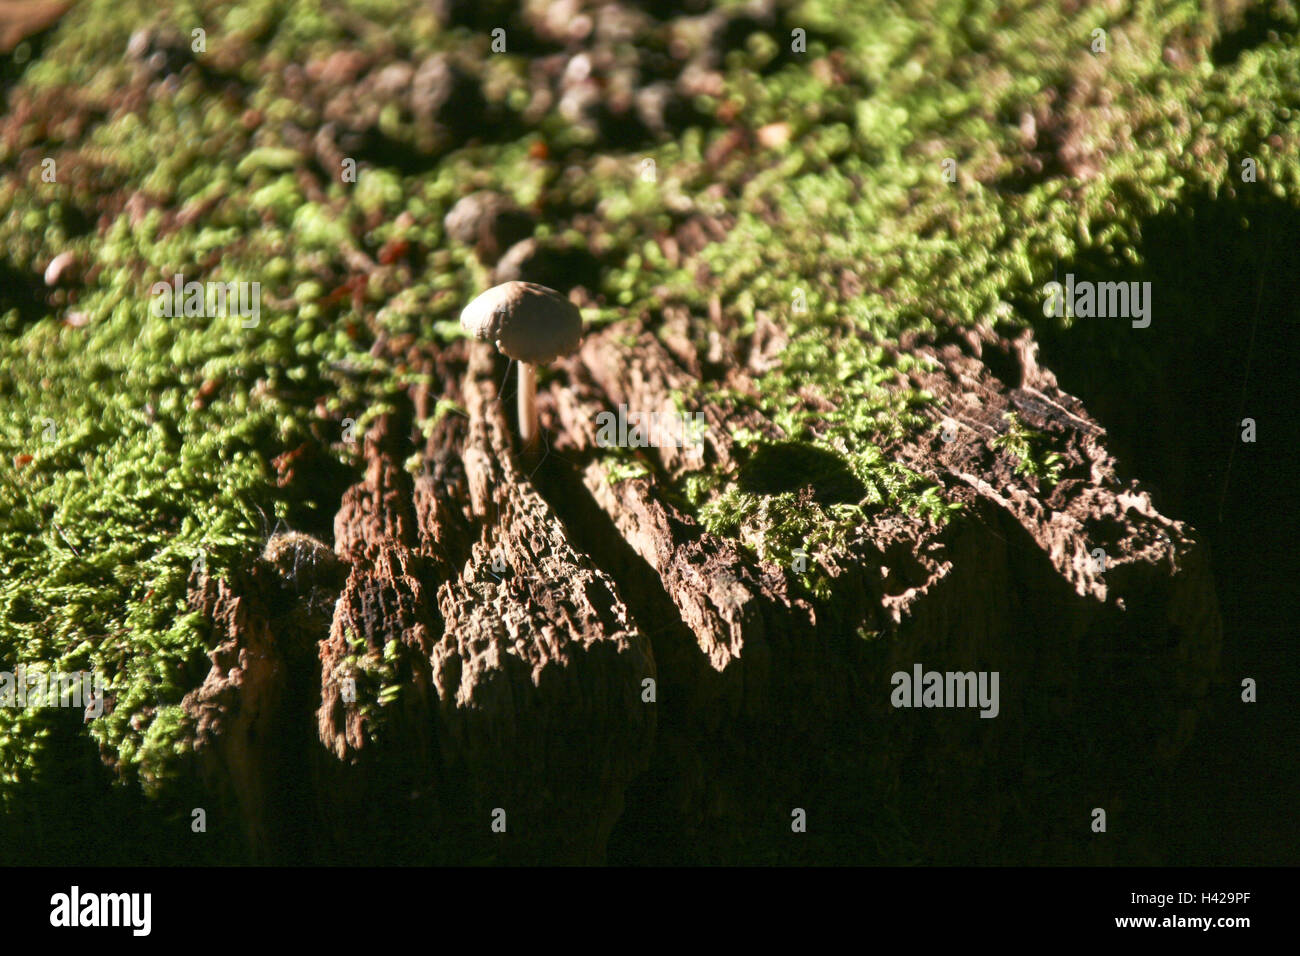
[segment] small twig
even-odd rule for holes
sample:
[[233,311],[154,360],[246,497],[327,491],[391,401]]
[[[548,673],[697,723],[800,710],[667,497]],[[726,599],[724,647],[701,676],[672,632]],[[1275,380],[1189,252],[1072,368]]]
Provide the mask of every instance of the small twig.
[[51,523],[62,539],[79,559],[80,555],[76,548],[69,540],[57,523],[52,521]]

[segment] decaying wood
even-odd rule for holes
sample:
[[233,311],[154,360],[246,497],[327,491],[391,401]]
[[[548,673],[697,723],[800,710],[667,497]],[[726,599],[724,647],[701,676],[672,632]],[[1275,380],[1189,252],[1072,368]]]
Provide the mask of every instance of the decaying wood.
[[[1140,488],[1117,480],[1101,427],[1036,364],[1031,340],[1010,344],[987,332],[911,347],[934,360],[910,382],[935,394],[935,417],[958,424],[950,443],[934,432],[887,447],[885,453],[938,483],[964,510],[944,526],[888,510],[870,516],[832,565],[830,597],[806,595],[787,568],[762,562],[737,542],[712,536],[665,492],[667,482],[705,464],[735,473],[747,459],[730,435],[741,426],[777,441],[783,436],[757,412],[740,405],[697,406],[692,384],[708,366],[742,395],[781,341],[773,326],[743,355],[693,356],[686,336],[641,334],[629,349],[625,329],[594,332],[539,392],[539,411],[552,439],[549,457],[525,473],[498,389],[504,368],[487,345],[473,345],[466,366],[441,356],[439,392],[466,410],[440,419],[423,448],[413,442],[412,418],[427,418],[436,391],[416,390],[411,408],[382,420],[365,438],[365,479],[346,494],[335,523],[335,552],[349,571],[334,606],[305,646],[319,645],[314,662],[283,646],[256,582],[202,582],[195,598],[223,635],[207,683],[188,700],[211,774],[234,781],[251,840],[272,841],[285,829],[270,819],[277,764],[303,767],[320,841],[350,859],[394,859],[392,845],[408,847],[410,860],[602,861],[611,843],[666,835],[701,859],[813,859],[830,844],[841,858],[952,860],[941,841],[955,814],[968,823],[980,860],[1033,858],[1026,846],[1078,845],[1079,808],[1122,804],[1123,781],[1113,767],[1159,769],[1185,744],[1215,669],[1220,627],[1203,551],[1185,526],[1160,515]],[[701,412],[707,425],[703,459],[671,446],[644,450],[656,475],[615,481],[597,441],[597,416],[622,404],[643,413]],[[1003,698],[995,721],[968,711],[904,712],[890,705],[891,674],[924,668],[999,671]],[[1011,410],[1063,455],[1062,481],[1045,488],[992,445]],[[307,754],[291,757],[266,742],[281,726],[308,727]],[[372,686],[345,700],[346,680],[384,668],[380,682],[395,689],[381,707]],[[319,688],[315,719],[286,710],[297,679]],[[796,807],[827,828],[796,847],[785,842]],[[424,465],[414,477],[402,465],[418,447]],[[1108,553],[1105,571],[1090,565],[1094,547]],[[1070,860],[1105,861],[1081,846]],[[496,812],[505,811],[505,834],[490,829]],[[1135,718],[1144,744],[1131,746]]]
[[361,707],[341,701],[350,639],[363,638],[368,653],[381,653],[387,641],[397,640],[409,651],[410,672],[397,676],[404,694],[381,759],[429,771],[423,786],[434,793],[453,780],[455,810],[441,806],[445,828],[479,825],[486,835],[496,810],[505,812],[504,858],[594,859],[618,817],[626,784],[648,764],[655,710],[642,701],[643,682],[656,678],[654,658],[610,578],[570,546],[558,516],[519,471],[497,390],[491,351],[485,347],[474,351],[463,396],[469,417],[458,449],[460,482],[425,474],[413,481],[398,468],[404,452],[394,439],[405,423],[386,421],[367,442],[367,481],[348,495],[337,520],[336,545],[354,566],[323,649],[321,739],[341,763],[365,766],[371,744]]
[[[1102,700],[1129,693],[1152,747],[1141,759],[1166,759],[1187,743],[1197,707],[1215,670],[1221,632],[1204,553],[1183,525],[1158,514],[1140,488],[1121,486],[1103,446],[1104,431],[1034,363],[1028,339],[1019,349],[1026,381],[1007,388],[973,355],[952,347],[935,354],[937,370],[911,382],[939,396],[939,411],[965,400],[978,415],[948,444],[937,435],[888,448],[886,453],[937,482],[967,510],[942,529],[907,514],[877,514],[865,524],[835,571],[834,596],[822,602],[792,598],[784,569],[761,565],[705,532],[660,496],[651,478],[611,482],[596,456],[582,470],[583,486],[659,584],[719,679],[701,681],[702,669],[686,667],[655,642],[665,683],[691,700],[682,752],[723,739],[708,751],[706,788],[735,770],[735,796],[752,782],[739,765],[753,756],[745,734],[758,734],[771,754],[781,751],[752,721],[717,733],[709,700],[730,699],[722,714],[762,715],[785,728],[786,750],[772,772],[808,782],[828,747],[809,747],[796,728],[851,727],[841,735],[845,752],[874,767],[878,786],[912,806],[918,818],[970,814],[973,827],[987,827],[992,847],[1016,838],[1017,795],[988,792],[972,769],[995,763],[1000,749],[1022,749],[1026,779],[1104,774],[1109,762],[1078,757],[1118,747],[1131,728],[1115,725]],[[656,411],[688,397],[687,376],[652,336],[637,340],[634,363],[609,334],[589,338],[567,381],[551,388],[564,453],[588,457],[595,445],[595,415],[620,403]],[[1008,694],[1001,720],[972,739],[966,713],[931,719],[953,736],[933,739],[887,705],[890,675],[920,662],[930,668],[1000,670]],[[1069,477],[1048,494],[990,445],[1011,409],[1032,429],[1052,429]],[[708,409],[707,455],[724,466],[738,461],[730,428],[764,429],[737,410]],[[684,470],[680,449],[645,449],[667,475]],[[858,630],[889,634],[882,651],[864,652]],[[1111,555],[1105,572],[1090,569],[1091,551],[1100,545]],[[694,821],[700,835],[725,825],[702,817]],[[1098,781],[1098,801],[1118,784],[1111,778]],[[727,383],[744,392],[744,372],[736,370]],[[918,780],[907,768],[922,759],[928,772]],[[659,752],[673,750],[660,727]]]
[[209,655],[213,666],[203,684],[184,698],[182,708],[193,723],[194,752],[198,773],[216,800],[201,806],[215,820],[205,821],[216,833],[244,834],[252,859],[266,861],[311,839],[309,822],[294,811],[305,796],[311,728],[302,718],[312,707],[319,688],[318,640],[328,627],[329,613],[339,586],[336,567],[317,569],[316,576],[300,575],[288,580],[272,565],[261,560],[247,573],[233,573],[223,580],[199,573],[191,582],[190,605],[203,611],[212,623],[217,643]]

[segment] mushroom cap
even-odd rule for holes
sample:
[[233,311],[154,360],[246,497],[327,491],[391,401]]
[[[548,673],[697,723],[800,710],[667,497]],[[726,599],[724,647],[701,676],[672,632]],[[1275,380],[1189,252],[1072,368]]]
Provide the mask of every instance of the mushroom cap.
[[555,290],[539,284],[520,281],[511,281],[493,287],[479,295],[464,308],[460,316],[461,327],[481,340],[493,342],[502,353],[514,359],[532,364],[542,364],[575,351],[581,339],[582,321],[580,312],[568,299]]

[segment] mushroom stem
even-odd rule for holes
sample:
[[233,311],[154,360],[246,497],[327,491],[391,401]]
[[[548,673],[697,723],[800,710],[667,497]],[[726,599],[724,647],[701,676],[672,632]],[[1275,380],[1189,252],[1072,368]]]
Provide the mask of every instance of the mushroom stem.
[[530,457],[535,456],[539,445],[539,422],[536,407],[536,368],[531,362],[518,361],[518,426],[522,440],[524,454]]

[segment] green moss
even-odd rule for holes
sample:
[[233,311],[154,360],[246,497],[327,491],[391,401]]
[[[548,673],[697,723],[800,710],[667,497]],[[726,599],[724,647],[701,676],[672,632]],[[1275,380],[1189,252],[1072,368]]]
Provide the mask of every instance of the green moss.
[[1027,427],[1013,411],[1003,415],[1008,424],[1008,429],[990,442],[993,448],[1006,451],[1016,459],[1015,473],[1030,475],[1049,486],[1057,484],[1064,465],[1060,454],[1045,449],[1047,437],[1042,433]]
[[[470,189],[501,189],[563,234],[576,210],[599,227],[574,238],[606,265],[587,316],[594,328],[682,307],[695,317],[701,355],[708,351],[710,300],[716,297],[737,343],[768,319],[789,339],[743,394],[710,381],[687,404],[730,401],[764,416],[780,439],[737,431],[741,468],[692,474],[670,490],[709,527],[792,569],[800,547],[809,555],[805,584],[825,594],[821,567],[872,512],[901,508],[940,522],[953,514],[935,487],[881,453],[888,442],[930,426],[893,345],[955,322],[1042,323],[1037,294],[1057,265],[1086,251],[1133,262],[1143,220],[1189,195],[1254,189],[1292,204],[1300,194],[1300,55],[1293,15],[1279,37],[1216,64],[1208,56],[1221,25],[1195,2],[1140,2],[1115,21],[1100,7],[941,1],[908,4],[805,0],[787,18],[810,32],[807,55],[788,54],[788,37],[757,38],[727,55],[722,94],[699,101],[711,121],[626,152],[593,153],[554,111],[525,129],[528,63],[520,52],[489,56],[483,34],[439,28],[429,5],[353,0],[331,11],[273,0],[179,4],[166,18],[187,36],[191,23],[208,31],[204,67],[235,64],[219,83],[195,71],[124,106],[134,75],[122,53],[133,30],[163,18],[155,3],[90,1],[73,6],[7,93],[32,106],[0,142],[0,667],[39,662],[61,670],[95,668],[106,676],[115,707],[87,728],[124,783],[164,789],[182,738],[178,702],[204,676],[212,634],[185,605],[186,579],[199,552],[217,574],[252,561],[274,524],[328,527],[338,496],[281,487],[274,458],[309,441],[355,476],[358,446],[342,441],[343,418],[366,426],[413,378],[369,349],[377,333],[442,342],[458,336],[457,312],[487,279],[468,252],[444,241],[441,217]],[[360,158],[358,183],[324,182],[308,201],[283,130],[324,122],[309,98],[287,96],[286,66],[310,64],[343,47],[419,59],[450,50],[485,80],[486,95],[508,120],[482,142],[435,157],[423,153],[418,130],[388,116],[383,129],[415,168],[386,168],[379,154]],[[149,286],[179,272],[190,278],[262,283],[261,322],[247,330],[237,319],[152,317]],[[49,776],[58,713],[0,708],[0,801]],[[725,223],[726,237],[675,265],[656,239],[696,217]],[[395,236],[421,251],[366,278],[360,316],[352,305],[353,249],[373,258]],[[764,444],[808,448],[826,468],[795,468],[788,488],[762,483]],[[1054,481],[1055,460],[1015,423],[1000,444],[1029,472]],[[77,254],[85,281],[77,295],[45,288],[39,274],[62,251]],[[788,125],[788,147],[721,150],[740,126],[750,133],[775,122]],[[1109,31],[1104,59],[1087,50],[1095,25]],[[1240,182],[1241,158],[1259,162],[1260,182]],[[44,156],[58,160],[59,182],[40,180]],[[558,160],[540,163],[530,154],[540,140]],[[957,182],[945,182],[941,161],[957,160]],[[1026,141],[1027,115],[1050,116]],[[655,182],[641,177],[643,159],[655,160]]]
[[347,638],[350,652],[341,663],[337,672],[341,679],[351,678],[355,683],[355,703],[346,706],[355,706],[364,719],[367,738],[376,742],[383,739],[388,727],[390,708],[400,700],[402,689],[411,674],[410,649],[397,640],[390,640],[380,649],[368,648],[365,639],[348,631]]
[[606,467],[606,480],[612,484],[631,479],[644,477],[650,474],[649,468],[640,461],[617,461]]

